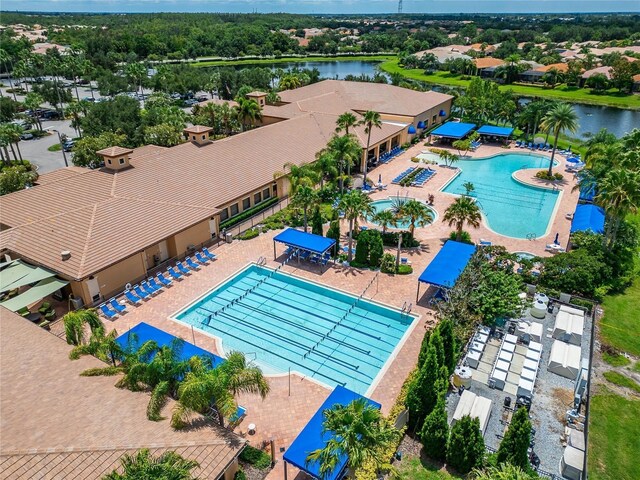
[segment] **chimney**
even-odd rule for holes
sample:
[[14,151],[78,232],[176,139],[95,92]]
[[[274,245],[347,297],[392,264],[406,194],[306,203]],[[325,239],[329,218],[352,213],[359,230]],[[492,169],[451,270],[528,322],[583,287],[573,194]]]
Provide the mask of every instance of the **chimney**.
[[119,171],[130,167],[130,155],[134,150],[116,146],[114,146],[95,152],[103,158],[106,169],[113,171]]
[[248,99],[256,101],[256,102],[262,109],[266,104],[266,98],[267,94],[264,92],[258,91],[254,91],[247,94],[245,95]]
[[201,146],[211,143],[211,141],[209,138],[210,133],[213,129],[210,127],[199,125],[193,125],[195,126],[188,127],[183,130],[183,132],[188,141],[191,141],[194,145]]
[[64,250],[62,251],[61,252],[61,257],[62,261],[65,261],[70,259],[71,257],[71,252],[68,250]]

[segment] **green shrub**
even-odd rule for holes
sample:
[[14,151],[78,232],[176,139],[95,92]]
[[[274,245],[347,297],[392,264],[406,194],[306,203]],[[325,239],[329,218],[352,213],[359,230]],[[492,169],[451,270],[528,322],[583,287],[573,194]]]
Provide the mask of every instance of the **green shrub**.
[[562,174],[558,172],[549,174],[547,170],[541,170],[536,173],[536,178],[537,178],[549,181],[560,181],[564,178]]
[[239,469],[234,476],[234,480],[247,480],[247,477],[245,473],[242,469]]
[[571,301],[572,304],[578,306],[586,308],[588,313],[590,314],[592,310],[593,306],[593,302],[589,300],[576,298],[572,298]]
[[271,458],[268,454],[263,451],[253,447],[248,444],[241,453],[239,457],[240,460],[249,464],[259,469],[265,469],[270,467],[271,463]]
[[236,237],[240,240],[249,240],[255,238],[260,235],[260,230],[257,228],[251,228],[246,231],[240,235]]
[[384,248],[381,233],[377,230],[372,230],[370,234],[369,241],[369,263],[372,267],[376,268],[380,266],[381,260],[384,253]]
[[279,202],[279,197],[272,197],[272,198],[261,203],[235,216],[220,223],[220,230],[228,228],[235,225],[268,208]]
[[[461,239],[459,241],[463,243],[473,244],[473,242],[469,233],[470,232],[463,231],[461,235]],[[455,231],[452,231],[449,236],[450,241],[451,240],[456,240],[457,235]]]
[[447,445],[447,462],[459,472],[465,474],[469,472],[474,468],[481,468],[485,452],[485,447],[484,440],[481,433],[478,418],[471,419],[469,416],[465,416],[453,425]]
[[395,267],[396,259],[393,255],[389,253],[385,253],[381,259],[381,264],[380,268],[382,273],[395,273]]
[[312,233],[318,235],[323,236],[323,218],[321,212],[320,207],[316,205],[313,212],[311,219]]
[[330,224],[327,232],[325,237],[334,239],[336,242],[333,249],[332,253],[335,258],[337,256],[340,249],[340,238],[341,234],[340,229],[340,224],[339,220],[333,220]]
[[446,457],[446,447],[449,431],[445,406],[443,400],[440,400],[434,409],[426,418],[420,433],[420,438],[426,454],[431,458],[437,460],[444,461]]
[[529,464],[528,454],[528,450],[530,443],[531,430],[532,426],[529,418],[529,414],[526,408],[520,408],[515,412],[509,425],[508,429],[500,443],[497,455],[497,460],[498,464],[507,463],[523,468],[527,468]]
[[53,152],[58,152],[62,150],[62,145],[61,147],[60,143],[55,143],[47,148],[48,151]]
[[397,247],[398,241],[398,235],[401,234],[402,236],[402,248],[414,248],[420,246],[420,242],[415,239],[411,236],[410,232],[406,231],[389,231],[381,235],[384,247],[385,246]]
[[352,264],[359,264],[365,267],[369,265],[369,231],[365,230],[360,232],[356,246],[356,249],[354,261]]

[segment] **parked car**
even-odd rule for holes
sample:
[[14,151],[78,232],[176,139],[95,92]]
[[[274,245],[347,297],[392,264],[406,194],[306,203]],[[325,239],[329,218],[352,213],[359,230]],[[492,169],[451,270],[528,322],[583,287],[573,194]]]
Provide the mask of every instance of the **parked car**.
[[197,96],[197,100],[200,102],[208,100],[209,96],[205,94],[201,94]]
[[199,103],[198,100],[194,99],[189,99],[184,101],[184,106],[189,107],[191,107]]
[[170,98],[174,100],[178,100],[182,98],[182,95],[178,93],[174,93],[170,95]]
[[56,120],[61,118],[61,116],[59,112],[55,110],[48,110],[44,112],[43,111],[42,117],[43,119],[48,120]]
[[34,138],[34,135],[30,133],[25,132],[20,135],[20,139],[23,140],[30,140]]
[[74,141],[70,139],[63,141],[63,150],[66,152],[71,152],[74,146]]
[[85,97],[83,97],[82,100],[88,102],[95,102],[95,98],[87,96]]

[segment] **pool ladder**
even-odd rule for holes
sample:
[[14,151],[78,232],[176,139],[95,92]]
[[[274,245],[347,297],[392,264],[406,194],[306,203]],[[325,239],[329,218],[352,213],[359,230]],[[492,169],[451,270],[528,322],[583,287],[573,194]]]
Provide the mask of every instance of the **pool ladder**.
[[265,265],[267,261],[265,257],[264,256],[260,256],[257,261],[256,264],[261,266]]
[[405,301],[401,310],[401,312],[408,314],[406,315],[410,314],[410,313],[412,309],[412,303],[408,303]]
[[535,233],[528,233],[526,236],[527,239],[531,241],[535,240],[537,237]]

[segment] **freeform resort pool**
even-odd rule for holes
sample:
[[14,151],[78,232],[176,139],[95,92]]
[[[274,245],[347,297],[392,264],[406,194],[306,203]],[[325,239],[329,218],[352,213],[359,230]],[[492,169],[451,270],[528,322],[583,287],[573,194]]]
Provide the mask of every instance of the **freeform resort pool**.
[[507,153],[485,158],[459,160],[456,165],[462,171],[441,190],[453,194],[465,194],[464,182],[472,182],[475,188],[471,195],[476,198],[488,226],[495,232],[505,236],[518,238],[539,237],[546,234],[559,196],[559,191],[527,185],[514,179],[512,175],[516,170],[548,167],[549,158],[538,155],[515,153]]
[[406,313],[272,269],[252,264],[176,314],[174,318],[221,339],[224,351],[241,351],[261,366],[266,374],[288,373],[290,369],[330,387],[342,385],[360,394],[365,394],[373,387],[388,361],[393,358],[411,329],[416,317]]

